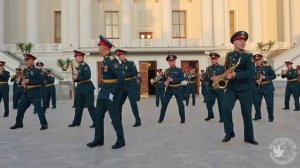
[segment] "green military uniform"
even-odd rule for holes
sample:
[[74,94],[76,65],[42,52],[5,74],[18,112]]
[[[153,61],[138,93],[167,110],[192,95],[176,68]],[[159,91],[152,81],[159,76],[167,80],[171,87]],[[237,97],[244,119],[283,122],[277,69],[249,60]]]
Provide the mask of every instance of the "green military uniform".
[[225,62],[225,70],[232,66],[236,64],[240,60],[239,66],[235,69],[236,75],[235,79],[229,80],[227,89],[224,96],[223,106],[223,110],[224,114],[223,116],[225,132],[227,134],[234,134],[232,116],[232,111],[234,107],[236,100],[239,100],[243,117],[244,125],[244,140],[249,141],[254,140],[254,136],[253,129],[251,114],[252,104],[252,88],[251,79],[254,73],[254,65],[252,61],[252,54],[245,51],[232,51],[227,54]]
[[[41,85],[41,97],[42,97],[41,101],[42,103],[42,107],[46,113],[47,108],[48,108],[46,104],[46,83],[45,85],[46,81],[45,79],[46,77],[46,73],[42,70],[42,74],[43,80],[44,81]],[[36,65],[37,69],[39,65],[41,68],[41,69],[44,67],[44,63],[42,62],[37,62]],[[35,114],[37,113],[36,110],[35,108],[33,113]]]
[[256,113],[255,112],[255,116],[254,120],[262,119],[261,118],[261,106],[262,98],[264,97],[266,102],[268,114],[268,118],[270,122],[272,122],[274,118],[273,112],[274,110],[274,91],[275,89],[272,80],[276,79],[276,75],[274,71],[271,66],[267,66],[259,65],[261,66],[256,66],[255,71],[255,75],[257,80],[259,79],[261,75],[265,76],[265,79],[262,80],[260,84],[256,84],[255,100],[254,104]]
[[17,71],[16,75],[15,75],[11,78],[11,82],[13,82],[13,109],[17,109],[18,107],[19,102],[24,90],[24,87],[22,85],[22,70],[19,68],[17,68],[16,71]]
[[[10,128],[13,129],[22,128],[23,126],[23,122],[24,114],[31,104],[33,105],[37,112],[40,123],[42,125],[41,130],[47,129],[48,128],[48,124],[45,116],[45,112],[42,107],[41,104],[41,86],[44,81],[43,82],[42,72],[41,70],[34,67],[34,65],[32,66],[24,69],[24,75],[25,79],[29,79],[27,84],[25,84],[24,93],[21,98],[18,108],[18,110],[16,118],[16,124]],[[25,60],[31,59],[35,60],[36,58],[30,54],[25,54]]]
[[[299,100],[299,91],[300,85],[297,79],[298,77],[297,69],[292,69],[294,68],[287,70],[286,74],[282,74],[281,77],[283,78],[287,78],[287,83],[285,91],[285,99],[284,103],[285,107],[282,109],[289,109],[289,106],[290,96],[293,95],[295,102],[295,111],[300,111]],[[288,63],[292,63],[290,62],[285,62]]]
[[[182,69],[175,66],[173,67],[171,67],[165,70],[165,73],[164,73],[166,81],[163,82],[169,83],[167,85],[165,97],[160,113],[159,121],[157,122],[161,123],[164,119],[168,104],[173,95],[175,96],[179,110],[179,114],[181,119],[181,123],[185,123],[185,111],[183,101],[183,94],[181,83],[184,79],[184,77]],[[174,55],[170,55],[167,57],[167,61],[171,60],[175,60],[178,58]],[[167,81],[169,76],[171,79],[172,77],[173,81]]]
[[[99,91],[98,96],[96,110],[96,120],[95,137],[93,141],[86,145],[90,147],[95,147],[99,145],[104,145],[104,121],[105,113],[108,111],[112,121],[112,124],[115,130],[117,137],[117,141],[112,147],[112,149],[116,149],[125,146],[125,141],[123,127],[121,117],[120,108],[119,110],[120,105],[118,104],[120,99],[117,97],[121,94],[118,94],[124,86],[124,75],[123,70],[119,62],[112,54],[113,53],[109,53],[103,56],[104,58],[101,70],[102,74],[102,81],[99,87]],[[110,41],[107,40],[104,36],[100,35],[100,40],[98,44],[101,55],[104,49],[111,49],[113,45]]]
[[[4,70],[0,72],[0,101],[3,97],[4,107],[4,116],[2,117],[8,117],[9,115],[9,88],[8,81],[10,77],[10,72],[9,72],[4,69],[2,69]],[[0,60],[0,63],[3,67],[5,63],[6,62],[1,61]]]
[[184,80],[183,81],[181,84],[182,84],[182,90],[183,100],[187,101],[186,100],[187,96],[187,85],[188,75],[183,71]]
[[[154,85],[155,89],[156,97],[156,102],[155,100],[156,106],[157,107],[158,107],[161,101],[161,105],[163,103],[165,94],[165,88],[164,81],[166,80],[164,75],[158,75],[156,78]],[[161,70],[161,69],[157,71],[159,72],[163,70]]]
[[189,104],[190,94],[192,94],[192,105],[195,106],[195,92],[196,82],[197,78],[196,78],[195,74],[192,74],[188,73],[187,76],[186,94],[186,106],[190,105]]
[[[91,80],[90,81],[91,75],[91,71],[89,65],[84,62],[80,62],[82,63],[79,63],[78,70],[77,79],[74,80],[74,82],[77,82],[76,97],[77,98],[76,103],[75,110],[75,114],[74,118],[72,122],[73,123],[68,126],[71,127],[80,126],[84,107],[85,104],[87,107],[91,118],[94,124],[90,127],[95,127],[95,120],[96,116],[95,115],[94,96],[94,92],[95,88]],[[85,54],[79,51],[74,50],[74,57],[79,56],[84,56]]]
[[48,71],[46,77],[45,76],[46,82],[46,107],[49,108],[50,100],[51,99],[52,104],[52,108],[56,108],[56,90],[54,82],[55,82],[55,77],[54,77],[48,74],[50,73],[52,73]]
[[124,84],[124,76],[122,68],[118,61],[112,54],[109,54],[104,57],[102,68],[102,79],[103,79],[97,101],[96,112],[96,117],[97,119],[95,133],[95,138],[93,142],[104,142],[104,117],[106,112],[108,111],[112,121],[112,124],[115,130],[117,136],[117,140],[116,144],[125,145],[125,141],[123,128],[121,119],[121,115],[119,111],[119,100],[118,96],[121,96],[117,93],[120,92]]
[[141,121],[138,108],[137,103],[139,92],[140,91],[138,85],[137,80],[136,82],[136,77],[138,73],[135,65],[133,61],[128,61],[130,60],[125,59],[120,65],[122,68],[125,78],[124,86],[122,90],[120,91],[119,96],[118,104],[120,105],[120,111],[122,116],[122,107],[128,96],[132,110],[133,113],[135,118],[135,122],[134,126],[139,126],[141,125]]
[[[204,104],[206,102],[205,98],[206,98],[208,87],[208,83],[205,79],[207,75],[208,74],[204,73],[200,75],[201,89],[201,94],[202,94],[204,99],[203,102]],[[205,70],[200,70],[203,71]]]
[[208,67],[207,67],[206,71],[206,75],[205,79],[208,83],[206,101],[206,105],[208,112],[208,116],[205,120],[207,121],[214,118],[213,109],[216,99],[217,99],[218,105],[219,114],[220,120],[219,122],[223,122],[223,116],[222,118],[223,112],[223,107],[222,109],[224,93],[224,89],[219,89],[221,88],[215,89],[212,86],[213,80],[212,82],[211,77],[220,75],[224,73],[224,66],[222,66],[218,64],[215,64]]

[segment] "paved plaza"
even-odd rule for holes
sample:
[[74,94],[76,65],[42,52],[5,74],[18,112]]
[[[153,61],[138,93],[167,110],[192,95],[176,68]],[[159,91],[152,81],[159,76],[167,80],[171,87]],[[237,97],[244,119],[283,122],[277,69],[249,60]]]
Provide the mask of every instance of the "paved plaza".
[[[282,111],[283,103],[283,97],[275,97],[275,119],[273,123],[268,123],[265,103],[263,103],[262,114],[263,119],[254,123],[255,137],[260,144],[256,146],[244,143],[243,138],[243,126],[239,103],[237,103],[234,112],[234,120],[236,137],[226,144],[221,142],[224,136],[223,124],[218,123],[219,117],[215,106],[215,119],[208,122],[203,120],[207,115],[206,106],[202,103],[203,98],[197,96],[196,106],[186,107],[186,124],[181,124],[175,99],[172,99],[167,110],[165,121],[161,124],[157,124],[160,108],[155,107],[155,98],[140,99],[139,106],[142,123],[141,127],[133,128],[134,118],[128,101],[124,104],[123,120],[126,142],[126,147],[112,151],[111,146],[115,143],[116,137],[108,112],[105,119],[105,137],[104,146],[89,149],[85,144],[94,139],[94,129],[88,128],[92,123],[86,108],[84,111],[83,120],[80,127],[68,128],[67,125],[71,123],[74,115],[74,110],[71,106],[73,101],[57,101],[57,109],[49,109],[46,114],[49,124],[49,130],[39,131],[40,125],[37,116],[33,112],[32,106],[25,114],[24,128],[15,130],[8,129],[15,123],[16,110],[11,109],[9,118],[0,118],[0,168],[97,168],[219,168],[263,168],[284,167],[295,168],[300,166],[300,112],[288,111]],[[284,136],[294,141],[297,146],[297,155],[294,161],[285,166],[281,166],[273,161],[269,154],[273,152],[269,147],[274,139]],[[3,116],[3,103],[1,103],[0,108]]]

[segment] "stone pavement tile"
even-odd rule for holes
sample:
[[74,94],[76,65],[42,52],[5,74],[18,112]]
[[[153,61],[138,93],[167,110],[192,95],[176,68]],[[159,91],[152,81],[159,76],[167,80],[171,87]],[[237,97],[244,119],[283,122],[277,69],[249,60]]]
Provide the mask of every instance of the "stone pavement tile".
[[[202,98],[197,98],[196,107],[190,106],[186,107],[186,124],[181,124],[175,99],[172,99],[167,110],[165,121],[161,124],[157,124],[160,108],[155,107],[155,98],[143,99],[138,103],[143,126],[133,129],[134,118],[128,101],[124,104],[123,115],[123,123],[125,132],[126,146],[118,150],[112,150],[111,146],[115,143],[116,137],[109,115],[105,116],[105,146],[94,148],[86,148],[86,144],[94,139],[94,129],[89,128],[92,122],[86,108],[84,111],[81,126],[73,128],[66,127],[72,122],[74,115],[74,110],[71,106],[73,101],[58,101],[56,109],[47,110],[46,114],[49,124],[49,130],[39,131],[40,125],[37,116],[33,114],[32,106],[25,114],[24,128],[10,131],[9,127],[15,123],[16,110],[11,110],[10,118],[0,118],[0,168],[75,168],[88,167],[115,168],[119,167],[130,168],[180,168],[185,167],[198,168],[266,168],[281,167],[271,160],[269,146],[276,137],[287,137],[294,141],[298,148],[298,154],[295,160],[285,167],[297,168],[300,163],[299,149],[300,145],[300,112],[288,111],[282,111],[283,97],[275,97],[275,118],[274,123],[267,122],[267,114],[264,101],[262,107],[262,120],[253,123],[255,132],[255,138],[261,145],[254,146],[243,142],[243,123],[238,101],[233,112],[236,137],[227,143],[220,142],[224,136],[223,124],[218,123],[219,119],[217,107],[214,108],[215,118],[209,122],[203,121],[207,114],[206,108]],[[3,104],[0,104],[0,116],[3,112]]]

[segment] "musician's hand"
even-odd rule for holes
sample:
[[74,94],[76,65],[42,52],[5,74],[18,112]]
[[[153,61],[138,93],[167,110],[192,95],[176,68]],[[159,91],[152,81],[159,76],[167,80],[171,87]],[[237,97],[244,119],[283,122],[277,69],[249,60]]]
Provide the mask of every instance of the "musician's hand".
[[29,79],[23,79],[22,83],[24,84],[28,84],[29,83]]
[[214,76],[210,79],[213,81],[217,81],[219,78],[219,76]]
[[232,71],[231,71],[227,73],[227,79],[234,79],[236,76],[236,72]]
[[168,80],[167,82],[166,80],[164,83],[165,86],[168,86],[169,84]]
[[259,84],[261,83],[261,80],[256,80],[256,83]]
[[266,76],[262,75],[261,74],[260,79],[265,79],[265,77]]
[[171,82],[173,81],[173,78],[169,77],[168,78],[167,80]]
[[73,75],[72,78],[74,80],[78,79],[77,78],[77,75]]

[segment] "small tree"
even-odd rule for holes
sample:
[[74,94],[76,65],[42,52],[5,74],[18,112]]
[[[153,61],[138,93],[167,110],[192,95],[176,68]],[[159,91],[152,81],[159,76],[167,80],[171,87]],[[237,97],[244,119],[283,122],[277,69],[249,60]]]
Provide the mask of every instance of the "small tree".
[[69,58],[64,59],[66,60],[59,58],[61,59],[57,59],[57,66],[61,68],[62,71],[67,71],[67,70],[72,63],[73,63],[71,59]]
[[270,51],[273,46],[275,45],[275,41],[269,40],[271,41],[266,42],[268,43],[261,42],[257,43],[257,48],[262,51]]
[[17,50],[20,50],[23,54],[26,53],[30,53],[34,46],[33,43],[29,42],[28,43],[24,42],[18,42],[20,43],[16,43]]

